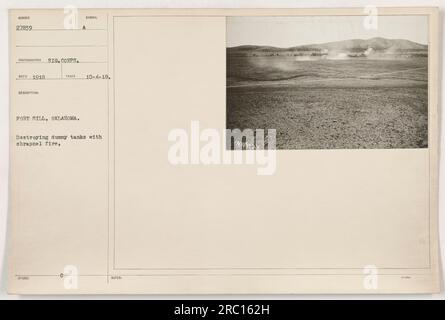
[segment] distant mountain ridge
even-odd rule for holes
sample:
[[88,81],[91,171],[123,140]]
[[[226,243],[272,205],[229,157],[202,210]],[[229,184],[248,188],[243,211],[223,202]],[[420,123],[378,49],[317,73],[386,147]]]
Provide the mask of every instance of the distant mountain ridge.
[[374,37],[376,38],[364,39],[353,39],[317,44],[302,45],[284,48],[270,46],[250,45],[245,45],[227,48],[229,54],[231,53],[235,54],[238,53],[242,54],[267,52],[269,53],[290,52],[324,51],[329,52],[333,51],[338,52],[358,52],[365,51],[372,48],[372,50],[379,52],[421,51],[427,51],[429,46],[404,39],[388,39],[380,37]]

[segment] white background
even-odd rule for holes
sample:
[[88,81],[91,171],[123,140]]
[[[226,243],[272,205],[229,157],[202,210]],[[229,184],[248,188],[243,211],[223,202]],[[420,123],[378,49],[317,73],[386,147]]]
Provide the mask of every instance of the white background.
[[[124,8],[128,7],[145,8],[303,8],[332,7],[363,7],[367,5],[382,6],[434,6],[440,8],[440,49],[439,78],[442,78],[444,67],[442,60],[442,54],[444,50],[443,31],[444,27],[443,16],[445,9],[445,0],[390,0],[370,1],[358,0],[342,1],[338,0],[324,1],[319,0],[303,1],[281,0],[270,1],[265,0],[211,1],[200,0],[193,1],[189,0],[163,1],[136,0],[132,1],[118,0],[73,0],[69,1],[63,0],[34,0],[2,0],[0,4],[0,299],[52,298],[67,299],[85,298],[85,296],[45,296],[41,297],[29,296],[11,296],[6,294],[6,258],[8,209],[8,159],[9,129],[8,125],[9,113],[9,82],[8,33],[8,8],[62,8],[67,5],[72,5],[82,8]],[[445,299],[445,288],[442,279],[442,293],[432,295],[372,295],[368,296],[356,295],[298,295],[224,296],[220,295],[204,296],[167,296],[172,299],[185,298],[201,298],[214,299],[229,298],[234,299],[238,298],[307,299],[317,298],[324,299],[364,299],[368,298],[375,299]],[[443,188],[439,188],[439,219],[441,251],[442,262],[445,255],[445,214],[444,210],[445,192]],[[114,295],[107,298],[124,298],[153,299],[158,297],[153,295],[147,296],[118,296]],[[441,108],[445,84],[440,80],[439,89],[439,108]],[[445,174],[440,169],[440,186],[445,182]],[[441,133],[440,146],[441,152],[444,147],[443,133]],[[439,164],[442,169],[445,161],[441,159]],[[88,298],[103,298],[103,296],[88,296]],[[442,278],[445,270],[442,265]],[[441,128],[444,123],[443,116],[441,122]]]

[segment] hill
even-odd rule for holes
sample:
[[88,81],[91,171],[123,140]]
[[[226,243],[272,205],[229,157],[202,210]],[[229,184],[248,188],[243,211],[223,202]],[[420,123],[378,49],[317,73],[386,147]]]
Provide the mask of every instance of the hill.
[[342,54],[350,56],[367,56],[371,54],[384,55],[404,54],[411,55],[427,55],[428,50],[428,46],[404,39],[389,39],[378,37],[369,39],[354,39],[318,44],[312,44],[296,46],[286,48],[282,48],[270,46],[248,45],[227,48],[227,53],[230,55],[253,56],[282,55],[312,56],[317,55]]

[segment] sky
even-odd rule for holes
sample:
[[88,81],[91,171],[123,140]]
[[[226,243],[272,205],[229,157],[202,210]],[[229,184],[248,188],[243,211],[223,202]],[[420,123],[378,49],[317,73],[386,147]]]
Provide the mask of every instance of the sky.
[[377,16],[377,29],[364,28],[364,22],[365,16],[304,16],[282,17],[227,17],[227,47],[243,45],[265,45],[279,47],[289,47],[306,44],[313,44],[352,39],[367,39],[375,37],[381,37],[391,39],[407,39],[422,44],[428,44],[428,17],[417,15],[405,16]]

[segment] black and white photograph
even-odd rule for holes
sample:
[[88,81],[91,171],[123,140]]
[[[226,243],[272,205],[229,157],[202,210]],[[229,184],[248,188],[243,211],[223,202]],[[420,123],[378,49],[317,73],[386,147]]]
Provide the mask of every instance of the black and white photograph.
[[428,17],[420,15],[414,16],[311,16],[277,17],[227,17],[226,129],[276,129],[276,148],[285,150],[302,149],[377,149],[428,148]]

